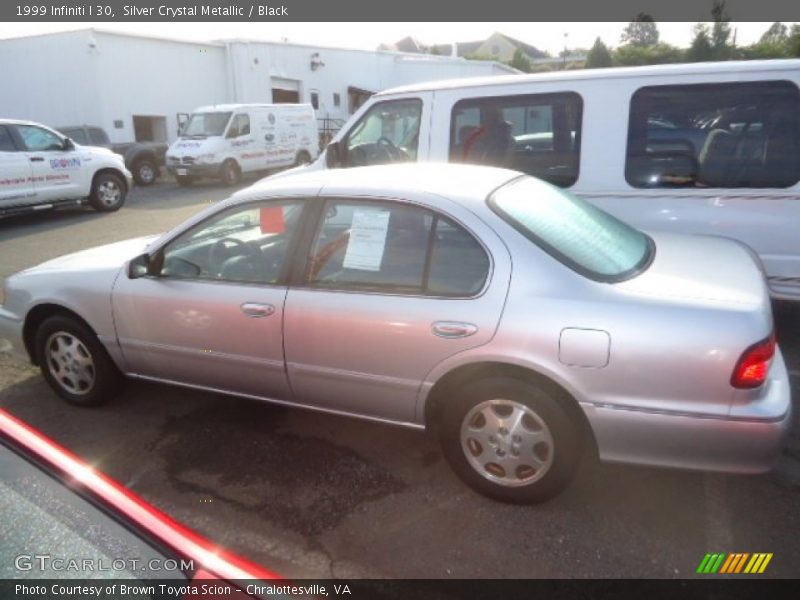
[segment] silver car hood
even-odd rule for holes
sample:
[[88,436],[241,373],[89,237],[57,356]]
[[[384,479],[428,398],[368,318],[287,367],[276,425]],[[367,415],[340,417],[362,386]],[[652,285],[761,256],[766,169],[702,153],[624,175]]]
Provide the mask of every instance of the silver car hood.
[[643,273],[629,280],[616,285],[620,290],[659,298],[703,302],[748,308],[762,307],[769,302],[767,286],[762,268],[755,255],[745,245],[726,238],[662,233],[650,233],[656,247],[654,261]]
[[39,272],[48,272],[65,270],[76,271],[95,271],[121,267],[127,261],[145,251],[149,244],[160,237],[160,235],[150,235],[96,247],[66,255],[44,262],[23,272],[27,274]]

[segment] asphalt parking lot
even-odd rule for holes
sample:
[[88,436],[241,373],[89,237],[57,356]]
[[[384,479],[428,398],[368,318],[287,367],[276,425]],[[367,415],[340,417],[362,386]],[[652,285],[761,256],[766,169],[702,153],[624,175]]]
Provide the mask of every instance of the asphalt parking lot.
[[[800,445],[800,410],[795,409],[795,425],[775,472],[762,476],[730,476],[600,464],[587,459],[574,482],[563,495],[541,506],[524,507],[499,504],[474,494],[453,475],[432,439],[418,432],[136,381],[129,384],[122,397],[96,410],[67,406],[50,391],[34,367],[14,361],[0,351],[0,404],[167,512],[226,547],[290,577],[504,578],[551,577],[691,577],[706,552],[774,552],[767,577],[796,577],[800,571]],[[55,256],[100,244],[166,230],[231,191],[212,183],[183,189],[166,180],[148,188],[137,188],[122,211],[107,216],[80,209],[0,220],[0,278]],[[796,405],[800,386],[800,307],[776,306],[777,333],[791,373]]]

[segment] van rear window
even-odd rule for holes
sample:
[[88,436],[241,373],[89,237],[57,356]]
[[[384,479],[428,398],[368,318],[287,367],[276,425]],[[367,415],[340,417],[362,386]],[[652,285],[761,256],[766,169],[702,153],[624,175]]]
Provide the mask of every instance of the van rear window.
[[648,236],[607,213],[564,191],[530,177],[520,177],[503,186],[493,193],[489,200],[490,207],[506,221],[533,242],[565,265],[591,279],[606,282],[616,282],[631,278],[646,268],[652,260],[655,250],[653,242]]
[[483,164],[514,169],[540,178],[560,187],[569,187],[577,181],[579,169],[582,110],[583,104],[580,96],[573,92],[487,97],[467,99],[457,102],[452,109],[450,137],[450,161]]
[[785,188],[796,184],[800,178],[800,92],[794,83],[787,81],[759,81],[642,87],[636,91],[631,100],[625,175],[628,182],[635,187]]

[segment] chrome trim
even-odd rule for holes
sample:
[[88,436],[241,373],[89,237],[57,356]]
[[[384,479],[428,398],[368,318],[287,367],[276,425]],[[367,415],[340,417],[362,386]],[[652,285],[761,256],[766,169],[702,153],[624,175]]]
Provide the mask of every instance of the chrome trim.
[[285,400],[230,391],[222,389],[186,383],[133,373],[126,373],[126,376],[136,379],[186,388],[238,397],[266,402],[294,408],[302,409],[340,416],[349,417],[417,430],[424,430],[426,425],[404,421],[399,421],[344,411],[297,403]]
[[605,403],[587,401],[583,401],[578,404],[595,408],[627,412],[643,413],[653,415],[661,415],[675,417],[681,417],[694,418],[708,420],[731,421],[757,423],[773,423],[783,421],[791,410],[788,410],[781,415],[775,417],[762,419],[725,414],[699,413],[684,411],[678,411],[663,409],[655,409],[639,407],[623,406]]
[[328,368],[315,366],[311,367],[303,364],[287,362],[287,368],[295,374],[300,375],[323,377],[349,382],[356,381],[366,383],[370,383],[386,387],[404,390],[418,390],[420,382],[416,380],[412,380],[393,377],[378,376],[366,373],[350,371],[342,369]]

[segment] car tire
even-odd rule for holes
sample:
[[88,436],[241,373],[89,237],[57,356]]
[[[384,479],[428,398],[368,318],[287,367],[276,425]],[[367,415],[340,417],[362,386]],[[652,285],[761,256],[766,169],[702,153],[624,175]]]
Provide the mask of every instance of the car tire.
[[47,319],[37,328],[34,344],[37,360],[44,378],[53,390],[62,398],[72,404],[82,406],[96,406],[106,402],[119,394],[123,388],[124,378],[93,331],[83,323],[74,318],[58,315]]
[[158,176],[158,167],[152,158],[144,157],[138,159],[135,161],[132,169],[135,182],[139,185],[145,186],[152,185],[156,180]]
[[236,185],[240,182],[241,176],[241,171],[237,163],[233,160],[228,159],[223,163],[220,174],[222,181],[226,186],[231,187]]
[[176,175],[176,180],[179,186],[183,187],[187,187],[193,184],[194,178],[190,176],[180,175]]
[[311,157],[308,152],[304,151],[300,151],[297,155],[296,160],[293,166],[297,167],[302,165],[306,165],[311,163]]
[[118,210],[124,205],[126,197],[126,187],[121,177],[113,173],[107,172],[102,172],[95,176],[92,186],[89,201],[90,205],[96,210],[102,212],[113,212]]
[[544,387],[524,380],[506,377],[492,377],[471,382],[458,390],[442,408],[439,434],[443,452],[450,465],[463,481],[480,493],[497,500],[513,503],[528,504],[543,502],[559,494],[573,478],[582,453],[581,437],[577,426],[560,400]]

